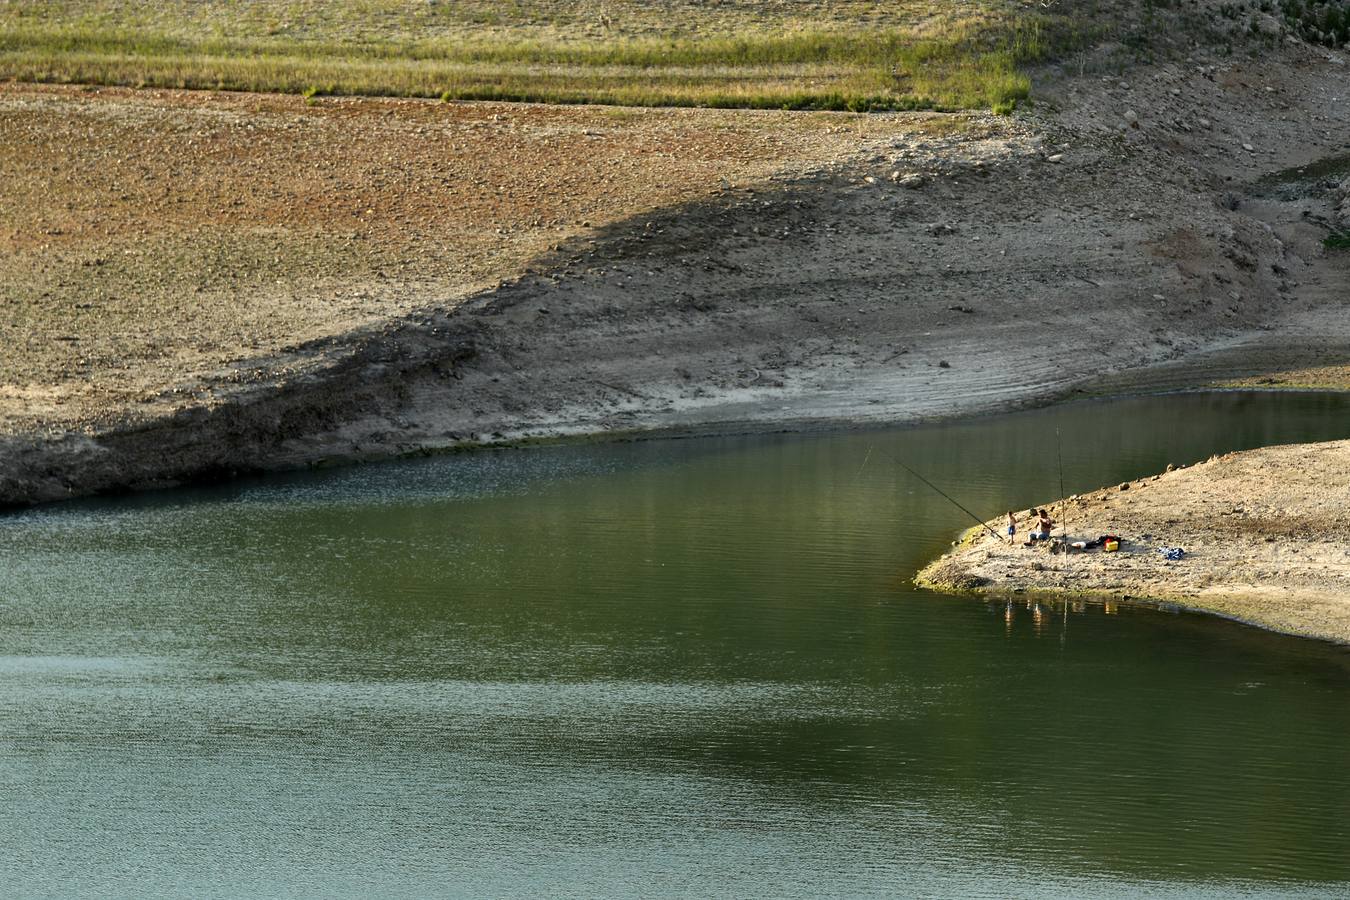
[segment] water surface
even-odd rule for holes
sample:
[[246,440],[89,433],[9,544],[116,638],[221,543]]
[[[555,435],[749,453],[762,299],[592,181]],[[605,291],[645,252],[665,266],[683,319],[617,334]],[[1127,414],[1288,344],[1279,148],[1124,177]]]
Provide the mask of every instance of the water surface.
[[886,457],[900,457],[982,516],[1051,499],[1069,493],[1248,446],[1350,436],[1350,402],[1333,396],[1224,394],[1085,404],[935,427],[851,434],[674,441],[465,455],[42,509],[0,518],[0,884],[12,895],[341,896],[1343,896],[1350,891],[1350,663],[1346,650],[1195,616],[1129,608],[990,602],[915,591],[909,579],[969,521]]

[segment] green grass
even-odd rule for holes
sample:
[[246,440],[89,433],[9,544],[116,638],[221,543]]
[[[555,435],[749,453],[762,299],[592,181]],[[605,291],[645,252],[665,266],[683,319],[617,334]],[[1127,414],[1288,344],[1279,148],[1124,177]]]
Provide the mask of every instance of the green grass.
[[992,3],[948,8],[948,15],[934,18],[932,7],[897,5],[874,28],[875,6],[840,0],[834,13],[793,0],[773,19],[757,3],[712,7],[689,3],[684,15],[665,13],[674,26],[652,19],[652,4],[607,4],[632,20],[597,37],[592,26],[574,18],[585,5],[529,0],[501,4],[363,2],[330,5],[331,19],[312,4],[268,0],[236,6],[213,0],[187,5],[167,3],[181,18],[174,21],[159,4],[92,0],[84,4],[12,0],[0,8],[0,78],[22,81],[233,90],[322,95],[366,95],[613,104],[848,110],[997,108],[1008,112],[1029,95],[1030,83],[1021,67],[1046,55],[1048,34],[1059,33],[1059,24],[1039,14],[1003,12]]
[[1324,238],[1323,243],[1324,247],[1329,250],[1350,250],[1350,231],[1338,231],[1331,234]]

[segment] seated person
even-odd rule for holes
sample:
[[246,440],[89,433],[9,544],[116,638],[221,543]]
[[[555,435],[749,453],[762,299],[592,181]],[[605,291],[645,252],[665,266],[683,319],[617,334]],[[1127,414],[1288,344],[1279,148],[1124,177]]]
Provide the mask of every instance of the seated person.
[[1043,509],[1034,509],[1032,512],[1036,519],[1029,534],[1030,542],[1049,540],[1055,522],[1049,515],[1048,511]]

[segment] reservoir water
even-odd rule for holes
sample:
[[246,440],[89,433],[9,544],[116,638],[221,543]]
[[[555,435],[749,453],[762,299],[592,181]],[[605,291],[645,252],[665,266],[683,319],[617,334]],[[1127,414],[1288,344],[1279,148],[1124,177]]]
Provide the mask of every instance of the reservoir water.
[[36,509],[0,517],[0,883],[6,896],[741,896],[1345,896],[1350,893],[1350,651],[1195,615],[1117,606],[991,601],[916,591],[909,579],[970,521],[884,456],[894,453],[983,517],[1059,497],[1058,433],[1068,493],[1250,446],[1350,436],[1350,400],[1329,396],[1222,394],[1087,403],[939,426],[861,433],[707,439],[476,453]]

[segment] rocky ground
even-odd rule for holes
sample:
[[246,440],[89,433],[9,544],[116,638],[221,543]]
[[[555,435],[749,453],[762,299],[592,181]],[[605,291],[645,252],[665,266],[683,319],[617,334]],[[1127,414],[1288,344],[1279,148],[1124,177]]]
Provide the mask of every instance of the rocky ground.
[[1291,42],[1260,56],[1197,56],[1109,73],[1082,66],[1041,73],[1037,109],[1014,117],[615,110],[371,100],[329,100],[4,86],[0,91],[0,139],[11,189],[0,202],[0,330],[0,502],[22,503],[255,470],[373,458],[481,443],[596,433],[660,433],[910,420],[1045,402],[1071,392],[1183,387],[1291,372],[1343,386],[1350,339],[1345,303],[1350,257],[1321,243],[1345,208],[1345,155],[1350,154],[1350,80],[1344,54]]
[[[1026,591],[1172,602],[1288,633],[1350,644],[1350,507],[1350,441],[1267,448],[1224,455],[1202,463],[1060,501],[1052,505],[1064,526],[1055,531],[1075,541],[1112,533],[1126,539],[1116,554],[1095,549],[1060,554],[996,540],[985,531],[971,531],[958,549],[927,567],[919,576],[920,583],[937,588],[1005,594]],[[1157,551],[1161,547],[1181,547],[1186,555],[1170,561]]]

